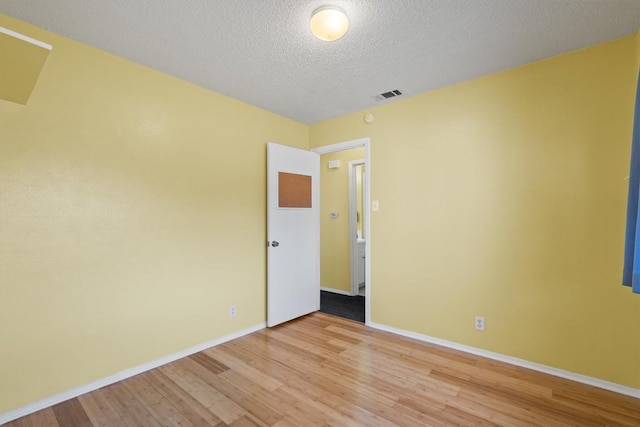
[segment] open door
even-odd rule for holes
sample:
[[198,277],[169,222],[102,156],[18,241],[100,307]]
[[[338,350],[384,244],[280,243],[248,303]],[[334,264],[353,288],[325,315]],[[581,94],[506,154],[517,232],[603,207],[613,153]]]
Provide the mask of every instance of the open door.
[[268,143],[267,150],[267,234],[268,244],[267,267],[267,325],[271,327],[318,310],[320,306],[320,272],[319,268],[320,252],[319,199],[319,154],[273,143]]

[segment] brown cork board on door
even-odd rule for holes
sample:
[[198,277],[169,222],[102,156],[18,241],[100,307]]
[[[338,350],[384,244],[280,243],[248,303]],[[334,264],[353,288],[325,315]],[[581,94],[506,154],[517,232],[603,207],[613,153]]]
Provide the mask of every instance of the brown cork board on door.
[[283,172],[278,172],[278,207],[283,208],[312,208],[312,185],[311,176],[295,174]]

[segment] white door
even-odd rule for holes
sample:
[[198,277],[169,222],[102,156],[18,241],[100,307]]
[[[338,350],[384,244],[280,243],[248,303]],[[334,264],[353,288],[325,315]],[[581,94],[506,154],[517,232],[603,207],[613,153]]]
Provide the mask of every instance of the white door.
[[268,143],[267,152],[267,236],[268,242],[267,281],[267,325],[271,327],[318,310],[320,306],[320,276],[319,267],[320,253],[319,204],[319,154],[273,143]]

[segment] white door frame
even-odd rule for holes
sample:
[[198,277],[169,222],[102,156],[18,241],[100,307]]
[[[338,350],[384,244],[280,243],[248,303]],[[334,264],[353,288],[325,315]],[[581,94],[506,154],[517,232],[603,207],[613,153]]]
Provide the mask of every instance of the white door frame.
[[[356,166],[363,165],[367,165],[364,159],[349,161],[349,210],[349,235],[350,249],[351,295],[359,295],[358,269],[358,249],[357,226],[357,181],[355,173]],[[362,188],[366,193],[366,187],[365,182],[362,182]],[[363,211],[364,211],[366,206],[363,199]],[[365,293],[366,291],[366,274],[365,276]],[[363,218],[367,215],[363,212]],[[365,251],[366,249],[366,239],[365,241]]]
[[365,325],[371,324],[371,290],[372,286],[371,275],[371,249],[372,237],[370,224],[371,212],[371,199],[370,195],[371,191],[371,184],[370,186],[372,172],[370,158],[370,138],[367,137],[315,148],[310,150],[320,155],[355,148],[364,147],[365,151],[365,162],[366,166],[364,204],[366,208],[366,213],[364,216],[364,222],[365,234],[367,241],[365,249],[365,275],[366,279],[365,294]]

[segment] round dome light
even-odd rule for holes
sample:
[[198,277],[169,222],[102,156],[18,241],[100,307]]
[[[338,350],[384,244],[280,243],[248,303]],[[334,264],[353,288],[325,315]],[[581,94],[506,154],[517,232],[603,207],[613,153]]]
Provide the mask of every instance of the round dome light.
[[310,22],[310,29],[313,35],[319,39],[325,41],[334,41],[339,39],[345,35],[349,27],[349,20],[345,12],[336,6],[323,6],[313,11]]

